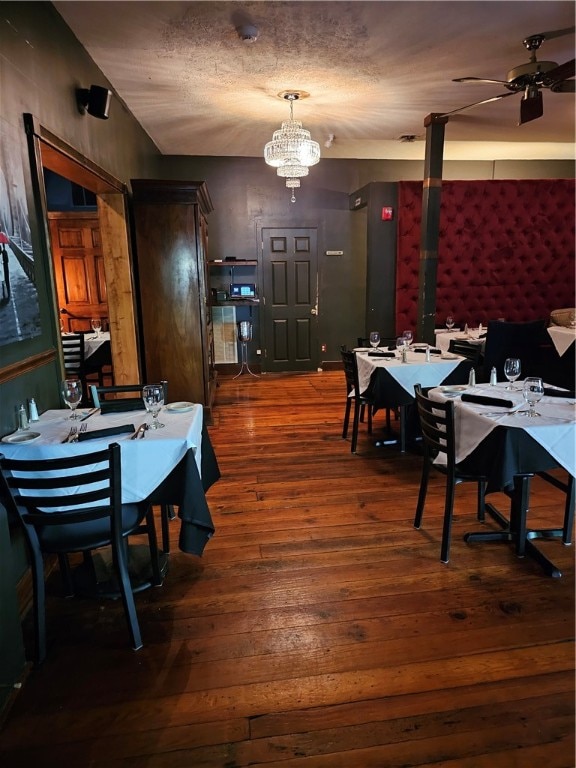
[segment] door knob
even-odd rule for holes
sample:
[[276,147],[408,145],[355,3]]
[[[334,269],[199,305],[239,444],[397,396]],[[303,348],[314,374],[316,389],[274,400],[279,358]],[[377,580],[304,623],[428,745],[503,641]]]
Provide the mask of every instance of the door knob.
[[311,314],[313,315],[317,315],[318,313],[318,312],[317,308],[312,308],[311,310]]

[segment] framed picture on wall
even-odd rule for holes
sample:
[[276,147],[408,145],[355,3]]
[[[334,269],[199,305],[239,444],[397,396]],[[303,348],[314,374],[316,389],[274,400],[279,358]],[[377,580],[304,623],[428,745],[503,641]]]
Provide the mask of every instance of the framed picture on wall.
[[36,277],[36,268],[31,233],[22,161],[21,137],[16,129],[0,117],[1,132],[0,147],[0,346],[33,338],[41,334],[41,324]]

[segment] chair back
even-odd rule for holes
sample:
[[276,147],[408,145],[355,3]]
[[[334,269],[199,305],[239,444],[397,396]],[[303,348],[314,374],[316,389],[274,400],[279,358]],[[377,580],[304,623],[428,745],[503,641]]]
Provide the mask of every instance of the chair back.
[[359,394],[359,383],[357,363],[355,353],[352,351],[341,349],[341,354],[344,370],[348,396],[353,391],[357,397]]
[[[86,537],[91,536],[89,546],[95,548],[110,543],[115,538],[119,543],[122,537],[121,476],[120,447],[116,442],[104,449],[86,454],[48,459],[29,459],[7,458],[0,454],[0,476],[3,487],[3,493],[13,513],[20,518],[33,548],[46,552],[79,551],[87,547]],[[105,518],[111,518],[110,526],[98,526],[98,536],[93,538],[95,527],[89,524]],[[58,532],[50,533],[54,526],[58,526]],[[81,546],[73,546],[76,539]]]
[[522,367],[522,378],[533,375],[542,375],[540,350],[541,346],[546,339],[547,320],[516,323],[501,321],[488,321],[487,332],[484,354],[484,378],[488,381],[492,366],[496,368],[498,380],[505,380],[503,369],[506,358],[511,357],[520,358]]
[[482,348],[480,344],[474,344],[466,340],[451,339],[449,343],[449,352],[463,357],[471,361],[475,368],[480,365],[482,354]]
[[85,355],[84,346],[84,338],[83,334],[63,334],[61,338],[65,376],[67,378],[75,378],[84,379],[84,359]]
[[453,470],[455,464],[454,401],[439,402],[432,400],[424,395],[421,385],[417,383],[414,387],[417,407],[421,428],[426,461],[433,461],[442,453],[446,458],[446,465],[448,470]]
[[[91,396],[95,407],[100,408],[102,414],[135,410],[142,410],[144,407],[142,396],[144,384],[130,384],[132,385],[102,386],[91,385]],[[168,382],[164,380],[160,382],[163,386],[165,403],[168,402]]]

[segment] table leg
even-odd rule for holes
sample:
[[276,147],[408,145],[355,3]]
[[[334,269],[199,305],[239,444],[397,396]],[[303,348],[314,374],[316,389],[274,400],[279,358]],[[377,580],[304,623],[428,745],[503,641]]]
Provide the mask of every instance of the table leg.
[[528,529],[526,524],[529,507],[530,482],[533,474],[517,475],[514,479],[514,489],[506,494],[511,498],[510,520],[506,519],[492,504],[486,504],[486,511],[502,529],[501,531],[486,531],[465,533],[464,542],[501,541],[514,542],[516,555],[520,557],[529,556],[541,566],[546,574],[554,578],[560,578],[563,573],[532,543],[532,539],[545,538],[562,538],[564,533],[563,529],[554,529],[538,530]]

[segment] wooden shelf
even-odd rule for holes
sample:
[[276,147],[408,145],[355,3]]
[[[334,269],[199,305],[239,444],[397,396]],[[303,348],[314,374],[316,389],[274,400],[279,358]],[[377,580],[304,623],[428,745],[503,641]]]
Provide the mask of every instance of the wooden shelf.
[[237,260],[233,261],[207,261],[210,267],[224,267],[247,266],[257,266],[258,263],[257,260]]
[[232,300],[212,302],[212,306],[241,305],[258,305],[261,301],[258,299],[236,299]]

